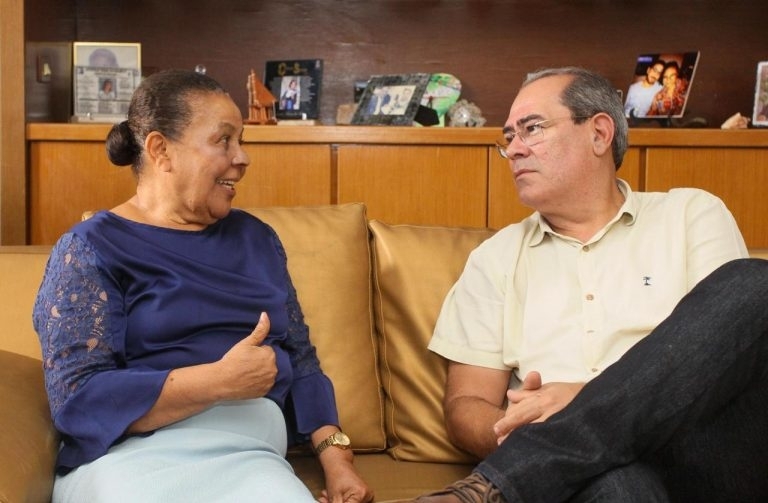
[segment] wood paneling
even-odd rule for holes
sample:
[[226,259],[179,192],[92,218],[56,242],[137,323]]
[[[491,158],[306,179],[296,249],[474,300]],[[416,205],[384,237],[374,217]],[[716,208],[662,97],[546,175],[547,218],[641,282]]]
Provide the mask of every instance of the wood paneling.
[[[368,217],[395,223],[501,228],[532,213],[519,203],[507,161],[498,156],[493,145],[499,131],[495,128],[431,128],[324,126],[247,126],[244,136],[245,148],[252,160],[246,176],[238,186],[237,206],[305,205],[363,202],[368,206]],[[635,130],[630,131],[630,147],[618,174],[636,190],[667,190],[673,187],[700,187],[721,197],[733,212],[750,248],[768,248],[765,217],[768,213],[768,202],[759,191],[768,184],[768,130]],[[112,207],[131,196],[135,185],[129,170],[115,167],[106,160],[103,143],[110,125],[52,124],[29,124],[26,129],[30,147],[30,210],[31,244],[49,244],[80,218],[83,210]]]
[[237,195],[234,203],[240,207],[255,207],[289,205],[314,205],[331,204],[332,182],[331,145],[277,144],[246,144],[245,149],[250,158],[251,162],[242,181],[237,186]]
[[353,83],[377,74],[419,72],[448,72],[463,81],[462,96],[481,107],[489,125],[501,127],[518,87],[528,71],[550,66],[579,65],[599,70],[625,91],[631,81],[637,55],[649,51],[701,51],[701,64],[694,80],[688,110],[692,116],[706,118],[714,128],[736,111],[751,115],[757,62],[765,59],[765,0],[725,2],[718,0],[675,1],[663,0],[623,1],[503,0],[453,0],[449,1],[379,0],[353,1],[325,0],[258,1],[224,0],[212,4],[209,0],[172,0],[121,4],[92,0],[25,0],[27,41],[98,40],[142,43],[142,63],[147,72],[165,68],[190,68],[200,63],[229,90],[245,115],[247,108],[246,80],[251,67],[261,76],[266,60],[321,58],[325,63],[321,99],[321,120],[326,125],[334,124],[338,105],[353,101]]
[[16,0],[0,0],[0,243],[8,245],[21,245],[26,243],[26,170],[24,116],[24,15],[23,2]]
[[425,146],[354,146],[346,145],[338,147],[338,203],[363,202],[367,205],[368,217],[392,223],[477,227],[486,226],[487,196],[487,148],[481,147],[431,145]]
[[135,192],[135,180],[129,167],[115,167],[107,160],[103,140],[99,142],[86,141],[33,142],[30,146],[30,244],[53,244],[59,236],[75,223],[79,222],[84,211],[91,210],[109,209],[130,198]]
[[647,191],[665,191],[675,187],[698,187],[713,193],[722,199],[734,216],[749,248],[768,248],[768,198],[765,194],[765,189],[768,185],[768,148],[700,148],[696,149],[684,148],[649,148],[646,154],[647,164],[645,186]]

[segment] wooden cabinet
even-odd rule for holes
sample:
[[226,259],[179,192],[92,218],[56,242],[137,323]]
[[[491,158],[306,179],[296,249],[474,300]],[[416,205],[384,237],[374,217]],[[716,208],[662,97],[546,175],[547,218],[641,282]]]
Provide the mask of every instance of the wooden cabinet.
[[[360,201],[367,205],[369,217],[393,223],[500,228],[532,213],[518,201],[508,162],[498,156],[493,143],[499,132],[496,128],[446,128],[325,126],[247,126],[244,136],[245,148],[252,161],[245,178],[237,187],[236,205],[243,207],[334,204]],[[636,190],[660,191],[683,186],[700,187],[721,197],[732,211],[750,248],[768,248],[768,200],[760,194],[768,182],[768,130],[707,130],[634,129],[630,131],[630,147],[618,174]],[[129,169],[112,166],[105,157],[104,141],[110,125],[58,124],[29,124],[26,131],[29,150],[29,244],[50,244],[79,219],[84,210],[109,208],[129,198],[136,186]]]
[[449,146],[341,145],[338,149],[338,203],[361,201],[366,203],[368,217],[389,222],[450,226],[482,227],[487,225],[488,187],[487,148],[482,146]]

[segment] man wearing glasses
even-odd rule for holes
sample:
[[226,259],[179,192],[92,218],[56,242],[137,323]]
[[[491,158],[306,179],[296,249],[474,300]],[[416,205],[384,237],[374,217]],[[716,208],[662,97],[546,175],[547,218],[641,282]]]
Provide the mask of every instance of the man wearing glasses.
[[528,218],[501,230],[472,253],[463,273],[446,298],[429,347],[449,360],[444,406],[449,435],[456,445],[484,459],[470,476],[436,493],[419,497],[418,502],[555,502],[768,501],[768,309],[768,261],[750,259],[732,214],[717,197],[698,189],[674,189],[667,193],[637,193],[615,176],[628,146],[628,128],[620,98],[609,80],[581,68],[560,68],[529,75],[513,103],[497,149],[510,163],[520,200],[537,211]]

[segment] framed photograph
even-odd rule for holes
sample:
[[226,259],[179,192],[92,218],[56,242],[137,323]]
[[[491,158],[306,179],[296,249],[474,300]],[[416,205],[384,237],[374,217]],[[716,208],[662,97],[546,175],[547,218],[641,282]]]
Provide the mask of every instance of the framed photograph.
[[316,120],[319,116],[319,103],[323,69],[323,61],[319,59],[302,60],[267,61],[265,67],[265,74],[264,83],[270,91],[277,99],[275,114],[278,120]]
[[677,53],[648,53],[639,55],[636,61],[634,73],[627,90],[624,105],[625,115],[629,118],[647,118],[651,119],[678,118],[684,114],[700,55],[698,51]]
[[758,126],[768,126],[768,61],[758,63],[757,70],[754,108],[752,120],[753,125]]
[[74,109],[73,122],[119,122],[125,119],[132,94],[141,81],[141,46],[137,43],[85,42],[73,42],[73,83]]
[[412,74],[386,75],[374,76],[369,80],[352,118],[351,125],[412,125],[431,75],[427,73],[414,73]]

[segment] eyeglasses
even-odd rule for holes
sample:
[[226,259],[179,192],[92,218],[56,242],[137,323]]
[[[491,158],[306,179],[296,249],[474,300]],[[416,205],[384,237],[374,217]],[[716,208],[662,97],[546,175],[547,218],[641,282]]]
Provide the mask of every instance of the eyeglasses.
[[519,131],[510,130],[504,132],[504,137],[496,141],[496,147],[502,158],[510,159],[507,149],[514,140],[516,136],[527,146],[530,147],[539,143],[544,140],[544,130],[552,126],[555,122],[568,119],[575,121],[589,118],[592,116],[569,116],[543,120],[526,125]]

